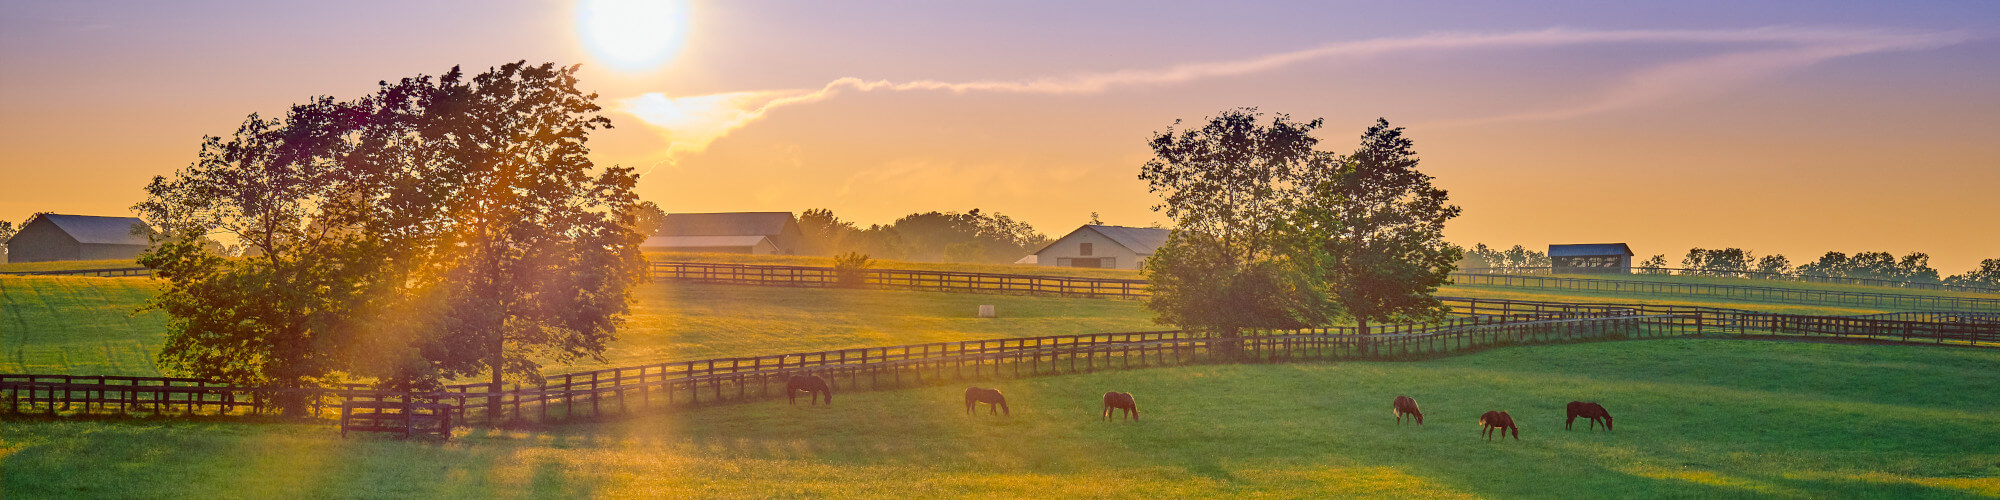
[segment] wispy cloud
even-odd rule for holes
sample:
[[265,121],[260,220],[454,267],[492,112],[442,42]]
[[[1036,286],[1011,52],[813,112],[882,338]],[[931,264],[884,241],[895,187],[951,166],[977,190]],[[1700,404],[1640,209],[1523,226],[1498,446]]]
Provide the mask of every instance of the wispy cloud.
[[1971,38],[1962,32],[1902,32],[1875,30],[1772,27],[1742,30],[1640,30],[1602,31],[1559,29],[1493,34],[1441,34],[1332,43],[1318,47],[1234,60],[1189,63],[1149,69],[1135,69],[1025,79],[954,82],[927,80],[897,82],[849,77],[836,79],[816,89],[746,91],[673,98],[657,92],[617,101],[618,108],[663,131],[671,143],[669,154],[701,151],[714,141],[782,107],[821,101],[848,91],[916,91],[979,92],[1056,95],[1101,93],[1124,87],[1155,86],[1254,74],[1327,59],[1358,58],[1406,52],[1551,47],[1628,43],[1729,45],[1734,51],[1640,69],[1586,101],[1552,109],[1532,110],[1497,116],[1456,120],[1447,124],[1491,123],[1501,121],[1561,119],[1655,103],[1679,96],[1711,92],[1740,85],[1784,71],[1809,66],[1832,59],[1872,53],[1931,49],[1956,44]]

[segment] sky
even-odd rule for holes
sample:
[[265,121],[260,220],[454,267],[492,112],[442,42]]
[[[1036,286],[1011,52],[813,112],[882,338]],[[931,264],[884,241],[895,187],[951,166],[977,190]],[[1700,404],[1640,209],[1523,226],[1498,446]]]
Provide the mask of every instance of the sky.
[[1243,106],[1327,123],[1318,133],[1323,150],[1349,151],[1378,116],[1408,129],[1427,173],[1465,210],[1446,232],[1451,242],[1499,246],[1615,242],[1677,262],[1689,248],[1737,247],[1807,263],[1826,251],[1926,252],[1943,274],[1958,274],[2000,253],[2000,2],[1698,1],[1649,3],[1572,1],[1258,2],[902,2],[557,0],[288,2],[0,1],[0,203],[0,219],[22,222],[34,211],[127,216],[149,179],[189,165],[204,135],[229,135],[251,112],[272,116],[314,96],[361,97],[382,80],[444,72],[456,65],[475,71],[518,60],[575,64],[615,127],[592,134],[592,160],[640,170],[639,194],[673,212],[790,211],[823,208],[865,226],[917,212],[981,210],[1005,214],[1057,237],[1098,215],[1108,225],[1168,224],[1139,174],[1151,134]]

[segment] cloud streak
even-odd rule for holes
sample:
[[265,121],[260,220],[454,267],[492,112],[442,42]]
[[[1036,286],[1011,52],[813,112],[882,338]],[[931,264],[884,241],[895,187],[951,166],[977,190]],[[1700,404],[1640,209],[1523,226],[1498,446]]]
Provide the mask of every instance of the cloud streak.
[[669,155],[704,151],[709,144],[779,108],[822,101],[846,92],[925,91],[1066,95],[1102,93],[1125,87],[1160,86],[1262,73],[1324,60],[1362,58],[1408,52],[1548,48],[1587,45],[1635,43],[1744,46],[1721,54],[1664,64],[1636,71],[1588,101],[1556,108],[1444,122],[1436,125],[1464,125],[1507,121],[1564,119],[1661,102],[1680,97],[1715,92],[1779,73],[1842,57],[1874,53],[1933,49],[1963,42],[1972,38],[1961,32],[1900,32],[1872,30],[1773,27],[1741,30],[1638,30],[1604,31],[1558,29],[1492,34],[1441,34],[1332,43],[1312,48],[1240,59],[1180,64],[1157,68],[1124,70],[1025,79],[954,82],[927,80],[897,82],[849,77],[836,79],[816,89],[746,91],[683,97],[652,93],[617,101],[617,108],[664,132],[670,142]]

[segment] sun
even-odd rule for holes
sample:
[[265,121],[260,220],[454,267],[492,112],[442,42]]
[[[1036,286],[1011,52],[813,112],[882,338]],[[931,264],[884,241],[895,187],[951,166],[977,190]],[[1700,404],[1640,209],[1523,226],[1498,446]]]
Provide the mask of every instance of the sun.
[[621,71],[646,71],[663,65],[673,57],[681,46],[687,27],[687,4],[681,0],[579,0],[576,9],[577,31],[584,45],[598,61]]

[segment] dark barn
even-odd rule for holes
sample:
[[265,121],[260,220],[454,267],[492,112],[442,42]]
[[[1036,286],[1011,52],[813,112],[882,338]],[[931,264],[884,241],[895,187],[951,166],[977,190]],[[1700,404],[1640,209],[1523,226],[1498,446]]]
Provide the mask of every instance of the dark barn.
[[748,253],[755,254],[797,254],[803,234],[794,216],[789,212],[746,212],[742,213],[694,213],[668,214],[656,234],[642,243],[641,248],[647,251]]
[[1575,274],[1598,273],[1629,274],[1632,264],[1633,253],[1625,243],[1612,243],[1610,244],[1584,244],[1550,245],[1548,255],[1551,260],[1552,272],[1556,274]]
[[134,259],[149,246],[152,229],[137,218],[50,214],[38,214],[27,223],[8,241],[8,260],[15,263],[82,260]]

